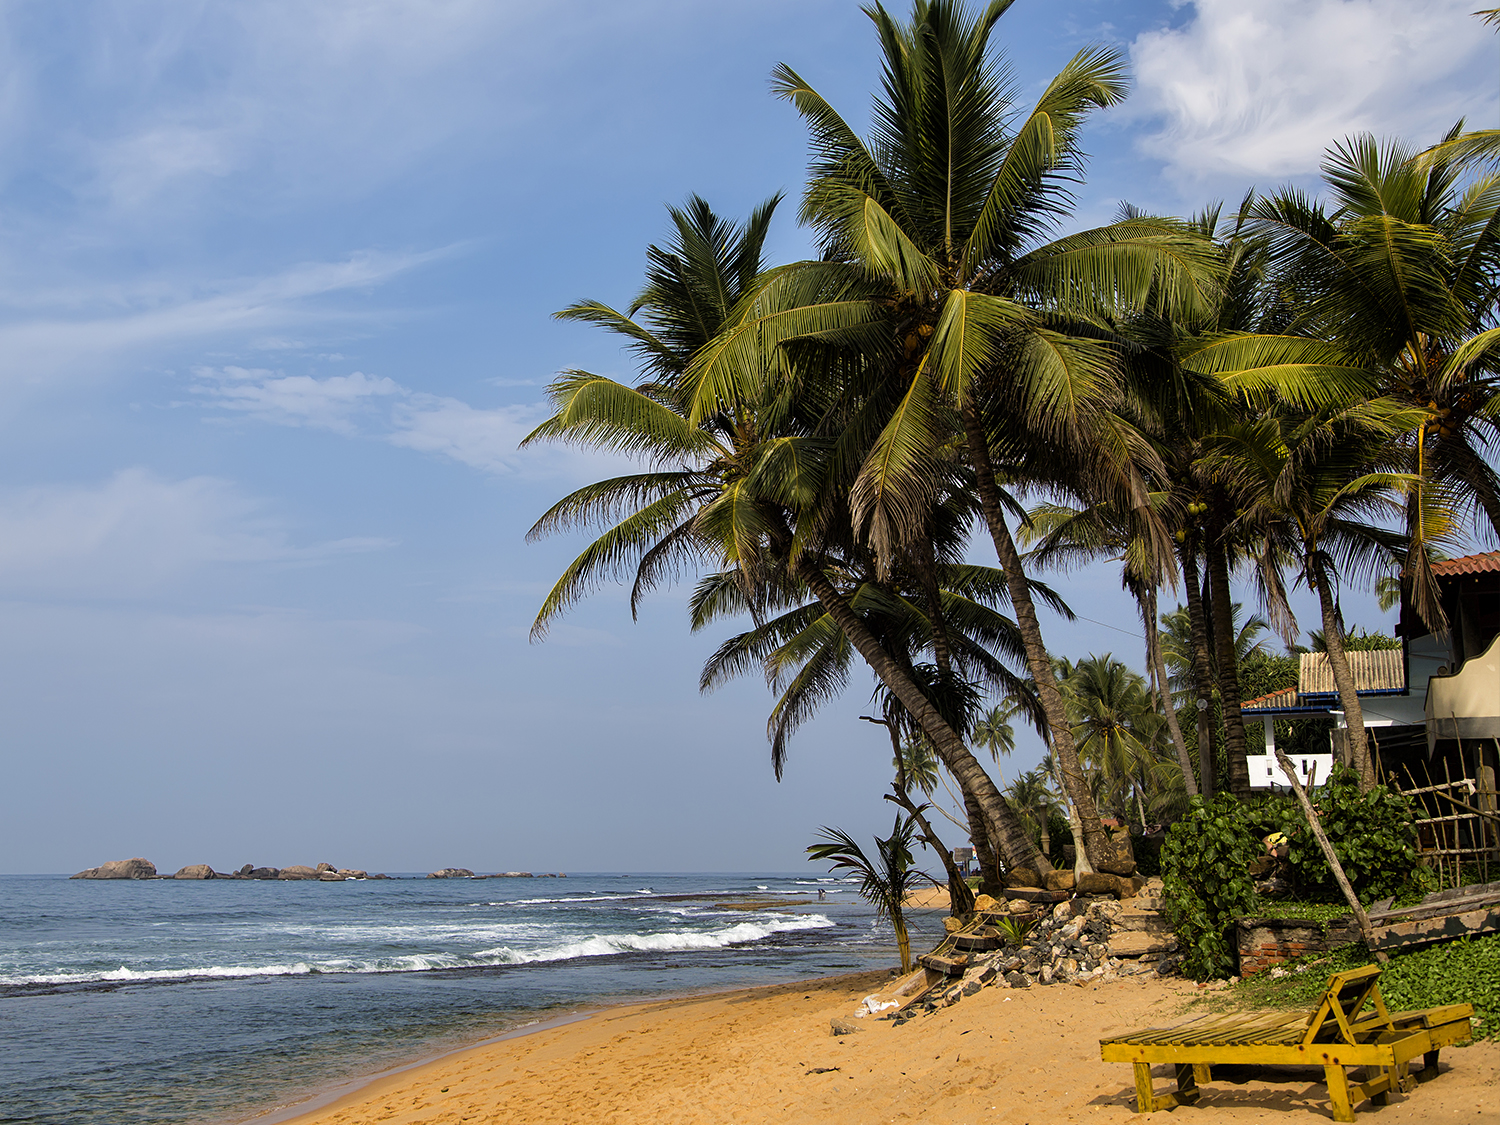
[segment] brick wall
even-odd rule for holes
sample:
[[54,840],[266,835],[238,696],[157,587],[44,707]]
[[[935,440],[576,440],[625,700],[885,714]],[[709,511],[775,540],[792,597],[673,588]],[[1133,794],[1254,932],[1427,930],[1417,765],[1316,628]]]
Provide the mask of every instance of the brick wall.
[[1237,920],[1237,941],[1240,976],[1246,977],[1280,963],[1309,954],[1325,952],[1333,948],[1359,940],[1358,930],[1352,916],[1344,916],[1325,924],[1293,919],[1259,918]]

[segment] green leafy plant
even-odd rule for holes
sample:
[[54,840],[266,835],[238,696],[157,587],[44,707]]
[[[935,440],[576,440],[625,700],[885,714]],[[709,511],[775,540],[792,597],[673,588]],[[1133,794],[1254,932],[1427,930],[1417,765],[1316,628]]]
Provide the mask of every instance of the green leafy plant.
[[1011,915],[998,920],[995,924],[1007,944],[1012,945],[1021,945],[1035,926],[1037,921],[1036,917]]
[[1226,934],[1235,919],[1254,910],[1257,901],[1247,866],[1260,850],[1260,843],[1252,834],[1243,808],[1230,794],[1221,794],[1210,803],[1194,797],[1186,816],[1171,828],[1161,848],[1161,870],[1167,902],[1167,915],[1180,945],[1183,973],[1199,981],[1229,975],[1234,965],[1232,948]]
[[905,899],[917,880],[928,878],[912,867],[913,820],[897,816],[890,838],[876,838],[877,859],[873,862],[846,832],[824,826],[818,834],[829,842],[808,846],[807,851],[812,859],[831,861],[831,870],[849,869],[863,877],[859,892],[874,908],[880,918],[889,918],[895,931],[903,974],[910,971],[912,964],[909,937],[903,911]]
[[[1329,780],[1308,793],[1321,823],[1357,896],[1364,902],[1401,894],[1419,880],[1412,807],[1407,798],[1383,785],[1361,794],[1357,772],[1337,764]],[[1251,831],[1260,836],[1282,831],[1289,844],[1288,867],[1299,895],[1334,900],[1340,895],[1327,862],[1296,804],[1270,797],[1250,808],[1248,815]]]

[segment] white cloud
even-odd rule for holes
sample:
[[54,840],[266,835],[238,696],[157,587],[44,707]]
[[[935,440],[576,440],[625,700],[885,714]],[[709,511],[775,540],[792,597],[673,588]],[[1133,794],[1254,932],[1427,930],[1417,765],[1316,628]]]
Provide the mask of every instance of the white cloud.
[[362,252],[337,261],[303,263],[272,275],[187,286],[142,282],[127,290],[105,287],[33,291],[0,289],[0,311],[9,310],[8,323],[0,323],[0,376],[33,381],[57,374],[87,373],[105,367],[117,370],[127,354],[200,340],[220,334],[259,331],[295,324],[364,321],[376,315],[372,310],[357,314],[330,308],[324,300],[346,292],[370,288],[452,252],[452,247],[432,251],[402,254]]
[[38,592],[67,596],[135,596],[155,591],[205,565],[229,563],[308,563],[339,554],[390,546],[389,540],[345,539],[307,547],[293,545],[286,524],[267,512],[264,502],[243,493],[230,482],[208,476],[171,481],[141,468],[130,468],[97,485],[58,485],[0,490],[0,593]]
[[304,375],[288,376],[265,370],[227,366],[219,369],[199,368],[194,372],[203,382],[198,389],[225,409],[244,413],[259,419],[285,425],[324,428],[347,434],[355,431],[353,416],[371,410],[372,401],[404,393],[402,388],[389,378],[368,376],[361,372],[319,379]]
[[1138,89],[1129,108],[1129,119],[1158,118],[1161,126],[1138,141],[1143,151],[1165,161],[1170,172],[1182,178],[1296,176],[1315,172],[1326,146],[1354,132],[1371,132],[1423,144],[1432,142],[1460,116],[1490,120],[1496,100],[1493,78],[1494,34],[1473,17],[1471,0],[1434,0],[1416,5],[1407,0],[1192,0],[1193,16],[1180,27],[1141,33],[1131,46]]
[[488,473],[501,474],[516,471],[524,458],[535,461],[537,454],[518,450],[519,443],[544,416],[540,406],[507,406],[491,409],[478,409],[456,399],[422,395],[397,406],[394,417],[395,431],[387,438],[392,444],[443,456]]

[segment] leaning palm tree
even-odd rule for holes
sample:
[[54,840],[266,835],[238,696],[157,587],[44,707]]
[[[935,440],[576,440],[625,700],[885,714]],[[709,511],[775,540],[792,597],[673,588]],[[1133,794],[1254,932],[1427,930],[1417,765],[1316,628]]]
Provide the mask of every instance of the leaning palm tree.
[[875,909],[879,918],[890,920],[896,935],[902,973],[910,972],[912,965],[910,941],[904,915],[905,900],[918,881],[927,878],[913,868],[911,848],[914,832],[912,819],[897,816],[890,838],[876,838],[876,858],[873,862],[849,835],[841,830],[823,826],[817,833],[828,842],[809,846],[807,850],[812,860],[831,862],[830,870],[848,870],[860,876],[862,881],[859,892]]
[[739,398],[766,347],[814,349],[821,355],[858,356],[847,391],[861,401],[840,441],[856,468],[848,493],[854,527],[886,566],[926,534],[934,484],[956,451],[972,470],[984,521],[1007,579],[1027,658],[1070,796],[1081,811],[1088,846],[1102,866],[1113,866],[1113,847],[1099,824],[1080,769],[1021,560],[1011,536],[997,465],[1027,450],[1089,469],[1102,486],[1130,492],[1137,483],[1119,453],[1133,441],[1111,408],[1117,388],[1112,352],[1081,321],[1105,309],[1141,301],[1153,288],[1175,303],[1194,305],[1213,285],[1218,253],[1177,223],[1138,219],[1053,239],[1082,166],[1077,134],[1090,111],[1117,103],[1125,94],[1124,63],[1115,52],[1094,48],[1076,54],[1032,108],[1019,110],[990,36],[1012,0],[993,0],[975,17],[957,0],[914,0],[909,20],[897,21],[879,4],[868,9],[884,54],[883,93],[875,108],[873,136],[863,141],[811,85],[787,66],[777,67],[774,88],[801,112],[812,133],[813,169],[800,214],[819,237],[821,260],[791,267],[769,287],[799,284],[822,293],[796,316],[748,309],[695,364],[694,418],[707,418]]
[[829,478],[838,443],[823,433],[831,424],[821,395],[782,386],[784,356],[765,351],[739,393],[704,415],[696,412],[690,373],[742,306],[759,310],[805,306],[808,297],[796,284],[768,288],[760,271],[760,250],[775,199],[760,208],[743,227],[727,223],[696,199],[688,209],[672,212],[677,236],[666,248],[651,247],[648,284],[627,315],[594,301],[571,306],[560,315],[596,323],[626,337],[641,359],[645,378],[633,386],[585,372],[566,372],[549,388],[556,412],[525,439],[561,441],[647,460],[651,469],[584,486],[555,504],[530,531],[531,538],[583,525],[603,526],[604,531],[565,571],[544,602],[532,629],[535,637],[580,597],[606,578],[632,579],[632,611],[646,592],[690,565],[734,573],[753,614],[779,611],[810,591],[858,653],[917,720],[960,785],[980,806],[990,836],[1018,871],[1044,865],[990,779],[936,703],[882,644],[839,588],[838,571],[850,559],[859,564],[860,552],[839,529],[849,526],[844,492]]

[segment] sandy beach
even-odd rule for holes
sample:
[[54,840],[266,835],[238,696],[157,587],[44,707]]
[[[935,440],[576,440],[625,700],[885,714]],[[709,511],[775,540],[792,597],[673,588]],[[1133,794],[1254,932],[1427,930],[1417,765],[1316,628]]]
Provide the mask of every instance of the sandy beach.
[[[858,1033],[834,1037],[829,1021],[850,1018],[861,998],[887,982],[885,974],[866,974],[614,1009],[532,1034],[472,1048],[376,1081],[291,1121],[298,1125],[489,1122],[528,1123],[859,1123],[920,1121],[940,1125],[994,1121],[1019,1125],[1123,1121],[1136,1116],[1130,1067],[1099,1061],[1098,1039],[1104,1034],[1175,1021],[1201,993],[1192,982],[1143,976],[1079,987],[993,988],[900,1027],[877,1019],[858,1020]],[[1471,1123],[1492,1120],[1500,1101],[1500,1044],[1485,1042],[1444,1052],[1439,1076],[1377,1111],[1381,1122]],[[1328,1120],[1327,1099],[1318,1072],[1242,1073],[1222,1069],[1196,1109],[1180,1111],[1220,1123]],[[1167,1068],[1160,1068],[1160,1088],[1168,1087]]]

